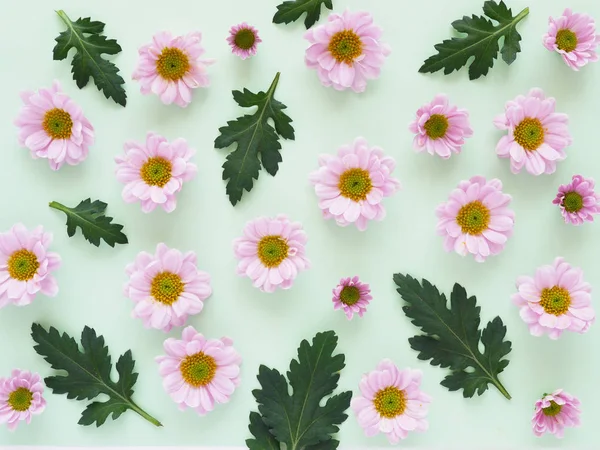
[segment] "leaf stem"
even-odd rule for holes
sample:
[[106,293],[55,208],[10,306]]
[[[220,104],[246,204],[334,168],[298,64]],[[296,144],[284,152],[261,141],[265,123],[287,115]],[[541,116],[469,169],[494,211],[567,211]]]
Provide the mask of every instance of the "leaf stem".
[[277,72],[275,77],[272,82],[269,88],[267,93],[267,97],[272,97],[276,88],[277,87],[280,76],[280,72]]
[[137,413],[145,419],[154,425],[158,427],[162,427],[163,426],[161,422],[160,422],[155,418],[147,413],[136,404],[132,401],[131,400],[130,404],[131,409]]
[[511,400],[512,397],[500,381],[492,378],[493,383],[496,387],[503,395],[503,396],[509,400]]
[[521,11],[513,20],[514,23],[518,23],[519,22],[529,14],[529,7],[527,7]]
[[70,25],[72,22],[66,13],[62,10],[59,10],[54,12],[58,13],[57,14],[66,25],[70,27]]
[[53,201],[49,203],[49,207],[61,211],[65,213],[68,213],[69,211],[67,207],[62,204],[58,202]]

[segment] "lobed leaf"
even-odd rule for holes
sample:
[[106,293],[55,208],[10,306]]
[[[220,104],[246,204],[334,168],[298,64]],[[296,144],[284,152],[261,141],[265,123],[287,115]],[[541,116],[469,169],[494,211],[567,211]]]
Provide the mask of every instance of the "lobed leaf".
[[[510,396],[498,378],[498,374],[506,368],[509,362],[505,357],[511,350],[511,342],[505,340],[506,328],[499,316],[489,322],[482,332],[479,328],[480,322],[480,309],[474,296],[469,297],[462,286],[455,284],[451,295],[449,308],[446,296],[427,280],[420,282],[409,275],[395,274],[394,281],[398,287],[397,291],[407,303],[402,309],[415,325],[425,334],[408,339],[412,349],[417,351],[419,360],[430,360],[431,365],[449,368],[452,372],[441,384],[452,391],[463,389],[463,397],[471,397],[476,393],[480,395],[492,384],[509,400]],[[479,350],[482,343],[484,351]]]
[[117,244],[128,244],[127,236],[122,231],[123,225],[112,223],[113,218],[104,215],[107,204],[99,200],[93,202],[89,198],[82,201],[74,208],[67,207],[57,202],[51,202],[48,206],[63,212],[67,215],[67,233],[70,238],[75,234],[77,227],[80,228],[85,239],[97,247],[100,245],[100,241],[104,240],[109,246],[113,247]]
[[[432,73],[443,69],[446,75],[467,65],[469,60],[473,60],[469,68],[469,78],[473,80],[486,75],[492,67],[500,49],[499,44],[500,38],[504,38],[501,54],[504,61],[510,65],[516,58],[521,49],[520,45],[521,37],[516,28],[518,23],[529,14],[529,8],[525,8],[515,17],[503,1],[499,3],[489,0],[484,3],[483,10],[486,17],[473,15],[464,17],[453,22],[452,26],[456,31],[466,36],[460,37],[454,37],[434,46],[438,53],[428,58],[418,71],[422,73]],[[492,21],[498,22],[496,26]]]
[[[228,121],[226,126],[219,129],[220,134],[215,140],[215,148],[226,148],[236,143],[236,148],[227,155],[223,168],[223,180],[227,180],[226,191],[230,201],[234,206],[241,200],[244,190],[248,192],[253,188],[254,180],[258,179],[261,164],[270,175],[275,176],[282,158],[280,152],[281,146],[279,138],[294,140],[295,136],[291,118],[282,111],[287,107],[282,103],[274,99],[274,94],[281,74],[277,73],[267,93],[261,91],[256,94],[246,89],[242,91],[233,91],[234,100],[242,107],[258,107],[254,115],[245,115],[232,121]],[[269,123],[269,119],[273,121],[274,127]]]
[[111,376],[112,367],[111,358],[103,337],[96,334],[95,330],[85,326],[81,336],[81,351],[74,338],[65,333],[61,333],[52,326],[47,332],[41,325],[33,323],[31,335],[35,343],[34,350],[48,362],[53,369],[65,372],[65,374],[46,377],[43,382],[56,394],[66,394],[68,399],[92,400],[102,393],[109,397],[107,401],[90,403],[83,412],[78,424],[91,425],[95,423],[97,427],[102,426],[110,415],[114,420],[129,409],[134,411],[156,426],[162,426],[159,422],[136,405],[131,398],[138,374],[134,372],[134,362],[130,350],[123,354],[117,362],[116,366],[119,377],[117,382],[112,381]]
[[352,393],[348,391],[332,395],[337,387],[340,372],[345,366],[344,355],[333,355],[337,344],[337,337],[333,331],[316,334],[310,345],[307,340],[302,341],[298,350],[298,358],[291,361],[287,379],[278,371],[262,365],[259,368],[258,380],[262,388],[252,391],[258,403],[259,413],[251,412],[249,429],[256,439],[249,439],[246,443],[251,450],[257,449],[278,448],[283,442],[288,450],[310,449],[315,450],[336,449],[340,443],[331,436],[339,431],[339,427],[347,418],[345,412],[350,405]]
[[323,5],[331,11],[333,8],[332,0],[291,0],[284,2],[277,7],[277,12],[273,18],[273,23],[279,24],[283,23],[287,24],[298,20],[305,12],[306,14],[304,24],[307,30],[311,27],[320,19],[321,7]]
[[72,70],[73,78],[80,89],[86,86],[90,78],[93,78],[97,88],[103,92],[106,98],[111,98],[120,105],[126,106],[126,94],[123,86],[125,82],[119,74],[119,69],[111,62],[103,58],[102,54],[111,55],[118,54],[122,49],[116,40],[107,38],[101,34],[104,30],[105,23],[93,21],[89,18],[81,18],[73,22],[63,10],[56,12],[67,27],[55,40],[57,43],[53,50],[53,60],[65,60],[73,47],[76,51],[72,61]]

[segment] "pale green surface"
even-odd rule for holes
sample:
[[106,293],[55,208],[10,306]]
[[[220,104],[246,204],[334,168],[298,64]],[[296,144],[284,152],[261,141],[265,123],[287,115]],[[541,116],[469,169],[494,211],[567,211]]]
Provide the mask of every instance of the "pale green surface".
[[[0,16],[3,99],[0,109],[3,202],[0,230],[20,221],[30,228],[41,223],[56,236],[52,248],[63,256],[63,267],[56,273],[61,292],[54,300],[39,296],[32,306],[0,310],[0,375],[16,367],[52,374],[48,366],[33,350],[28,331],[33,320],[78,334],[86,323],[105,335],[114,357],[131,347],[141,374],[134,399],[166,425],[158,430],[131,412],[99,429],[76,425],[85,404],[47,393],[47,412],[13,434],[0,428],[0,444],[96,445],[244,445],[249,411],[255,408],[252,392],[259,363],[285,370],[301,339],[330,328],[340,335],[339,349],[347,355],[347,367],[341,375],[341,388],[357,391],[360,376],[388,356],[400,366],[423,369],[423,389],[433,396],[428,434],[412,434],[404,446],[471,449],[540,447],[591,448],[597,443],[600,393],[597,387],[599,330],[596,324],[586,336],[567,334],[557,342],[531,336],[511,302],[515,279],[560,255],[584,270],[588,281],[597,285],[599,273],[600,223],[576,228],[563,223],[558,208],[551,203],[557,188],[577,172],[600,180],[598,136],[600,63],[593,64],[576,74],[540,44],[550,15],[559,16],[565,6],[600,17],[600,4],[594,0],[511,0],[514,13],[529,5],[532,13],[520,24],[524,50],[510,68],[498,61],[488,77],[471,83],[464,70],[450,76],[417,74],[417,69],[436,43],[449,36],[449,23],[465,14],[480,13],[481,0],[422,0],[409,3],[404,0],[334,0],[337,10],[369,8],[393,49],[379,80],[371,82],[363,95],[322,88],[315,72],[304,67],[303,25],[277,26],[270,23],[277,0],[243,0],[144,2],[137,0],[120,1],[37,0],[6,3]],[[202,313],[189,321],[208,337],[231,336],[244,359],[241,384],[230,402],[201,419],[192,411],[181,413],[163,390],[154,357],[160,354],[166,335],[130,318],[132,302],[123,296],[124,268],[140,250],[152,251],[160,241],[180,249],[197,251],[200,268],[212,274],[214,292]],[[401,311],[402,302],[395,292],[391,274],[401,271],[429,279],[447,292],[456,280],[479,298],[484,321],[499,314],[505,321],[514,349],[502,381],[514,398],[509,402],[493,388],[482,397],[466,400],[438,385],[447,372],[417,360],[406,339],[417,332]],[[383,223],[373,223],[365,233],[323,221],[307,176],[317,165],[317,155],[351,141],[360,134],[396,158],[403,191],[385,201],[388,215]],[[277,70],[282,73],[276,97],[287,105],[298,140],[283,143],[283,163],[275,179],[262,171],[255,189],[234,208],[227,201],[220,168],[226,153],[212,149],[218,128],[242,113],[229,94],[234,89],[266,90]],[[434,209],[461,180],[477,174],[503,179],[506,193],[513,194],[517,225],[504,253],[483,264],[442,251],[442,239],[436,236]],[[503,110],[505,101],[538,86],[557,99],[558,111],[568,113],[574,142],[554,176],[511,175],[508,160],[498,160],[493,149],[502,133],[494,129],[491,119]],[[44,160],[32,161],[27,150],[19,148],[12,122],[21,105],[17,91],[48,86],[56,77],[79,104],[96,129],[97,140],[85,164],[52,172]],[[143,140],[150,129],[173,139],[184,136],[197,150],[198,178],[184,186],[175,213],[142,214],[139,205],[123,203],[113,161],[127,139]],[[306,225],[312,269],[300,275],[293,290],[266,295],[251,287],[250,280],[236,277],[231,242],[250,218],[284,213]],[[201,29],[208,56],[219,60],[209,71],[213,86],[195,92],[191,107],[163,106],[155,96],[144,97],[130,77],[137,60],[137,49],[163,28],[178,34]],[[107,36],[117,39],[125,50],[114,59],[127,83],[128,104],[125,109],[105,99],[92,84],[80,92],[71,79],[69,62],[52,62],[53,39],[63,28],[53,9],[64,9],[73,20],[85,15],[107,23]],[[440,92],[448,93],[452,102],[469,110],[475,134],[459,156],[446,161],[413,152],[407,126],[417,108]],[[94,248],[80,236],[67,238],[64,215],[47,207],[51,199],[72,206],[88,196],[108,202],[110,215],[125,226],[131,245]],[[561,387],[583,399],[583,428],[567,431],[565,440],[535,439],[529,427],[534,402],[542,393]],[[372,285],[375,299],[364,319],[350,322],[332,308],[330,291],[341,277],[356,274]],[[231,54],[225,39],[229,26],[245,20],[258,27],[263,40],[257,57],[243,62]],[[365,438],[352,415],[341,429],[340,440],[348,446],[387,446],[386,437]]]

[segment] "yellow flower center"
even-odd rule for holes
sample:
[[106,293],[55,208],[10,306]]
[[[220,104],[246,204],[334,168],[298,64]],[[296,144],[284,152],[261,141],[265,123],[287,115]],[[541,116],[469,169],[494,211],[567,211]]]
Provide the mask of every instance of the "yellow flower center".
[[558,405],[555,401],[550,401],[550,406],[542,409],[543,414],[547,416],[553,417],[557,415],[561,412],[562,408],[562,405]]
[[257,254],[263,265],[269,268],[278,267],[282,262],[288,256],[289,248],[287,241],[280,236],[276,235],[269,235],[264,237],[259,241]]
[[373,401],[376,410],[382,417],[390,419],[403,414],[406,408],[406,395],[403,391],[393,386],[389,386],[377,392]]
[[546,288],[542,290],[540,304],[546,313],[559,316],[567,312],[571,302],[570,295],[567,290],[558,286],[554,286],[551,288]]
[[351,306],[355,304],[360,300],[360,293],[359,289],[355,286],[345,286],[342,290],[340,294],[340,300],[343,304]]
[[360,168],[353,168],[347,170],[340,175],[340,179],[338,185],[341,195],[356,202],[366,199],[372,188],[372,182],[368,171]]
[[474,235],[479,235],[488,228],[490,220],[490,211],[481,201],[477,200],[462,206],[457,215],[456,220],[457,224],[461,227],[463,233]]
[[9,394],[8,403],[14,411],[23,412],[28,410],[32,403],[33,398],[33,394],[28,388],[20,387],[14,391]]
[[356,58],[357,58],[362,54],[363,46],[361,39],[353,30],[344,30],[334,34],[329,42],[328,49],[336,61],[340,63],[345,63],[351,66]]
[[27,281],[33,278],[37,271],[40,265],[36,256],[33,252],[25,249],[21,249],[12,253],[7,262],[9,274],[12,278],[21,281]]
[[448,128],[449,124],[447,117],[443,115],[439,114],[433,114],[429,118],[424,125],[425,130],[428,137],[434,140],[439,139],[445,136]]
[[566,193],[563,199],[562,204],[566,211],[572,213],[580,211],[583,207],[583,197],[578,193],[574,191]]
[[45,113],[42,125],[48,136],[54,139],[70,139],[72,132],[73,122],[69,113],[62,109],[56,108],[49,110]]
[[572,31],[568,29],[562,29],[557,32],[556,39],[556,43],[558,48],[566,52],[571,52],[575,50],[577,46],[578,42],[577,35]]
[[152,157],[145,162],[140,170],[140,176],[148,185],[153,186],[163,187],[171,180],[172,165],[170,161],[162,157]]
[[176,302],[180,295],[184,290],[184,284],[179,275],[169,272],[161,272],[154,277],[151,284],[151,296],[157,301],[166,305],[171,305]]
[[514,131],[514,140],[527,151],[534,151],[539,148],[544,141],[545,132],[540,120],[536,118],[526,118],[517,125]]
[[240,29],[236,34],[234,38],[234,42],[236,46],[244,50],[250,50],[254,44],[256,39],[255,35],[253,31],[249,29]]
[[216,373],[217,365],[214,358],[202,352],[200,352],[186,357],[180,364],[180,370],[182,377],[186,383],[196,388],[208,385],[213,379]]
[[190,64],[188,56],[183,51],[178,48],[164,48],[156,63],[156,69],[159,75],[164,79],[175,81],[182,79],[190,68]]

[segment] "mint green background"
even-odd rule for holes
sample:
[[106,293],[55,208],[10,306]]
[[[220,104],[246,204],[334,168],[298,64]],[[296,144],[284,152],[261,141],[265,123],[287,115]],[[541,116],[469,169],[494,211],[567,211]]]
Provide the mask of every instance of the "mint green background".
[[[337,9],[369,9],[393,49],[379,80],[371,82],[363,95],[322,88],[315,73],[304,66],[303,24],[284,26],[270,24],[278,0],[120,1],[35,0],[6,3],[0,16],[3,94],[0,110],[2,212],[0,226],[3,232],[19,221],[30,227],[42,224],[56,236],[51,249],[60,253],[64,264],[56,274],[61,290],[55,299],[39,296],[30,307],[0,309],[0,374],[6,376],[14,366],[50,375],[51,369],[33,350],[28,331],[33,320],[77,335],[86,324],[104,334],[114,358],[132,348],[140,375],[134,399],[166,426],[157,430],[132,412],[98,429],[76,425],[85,404],[46,392],[47,411],[12,434],[0,427],[0,444],[77,445],[244,445],[249,411],[256,408],[251,392],[260,362],[284,371],[301,340],[325,329],[336,329],[347,363],[340,380],[341,388],[357,391],[360,377],[387,356],[400,366],[423,369],[423,390],[432,395],[429,433],[411,435],[403,445],[419,448],[501,449],[530,447],[591,448],[597,446],[600,392],[597,384],[599,331],[596,324],[586,336],[566,334],[557,342],[531,336],[510,300],[516,277],[562,256],[582,270],[598,292],[600,223],[574,227],[564,224],[552,200],[559,185],[578,173],[600,179],[598,136],[600,64],[591,64],[577,74],[540,44],[550,15],[559,16],[566,6],[600,17],[600,3],[590,0],[510,0],[514,13],[529,5],[532,12],[520,26],[523,51],[510,68],[500,61],[487,77],[470,83],[464,70],[450,76],[417,74],[421,62],[432,53],[433,45],[450,35],[449,22],[465,14],[480,13],[482,1],[333,0]],[[163,390],[154,357],[162,353],[163,332],[143,329],[141,321],[129,318],[133,303],[122,295],[124,268],[140,250],[152,251],[160,241],[183,251],[196,250],[200,268],[212,274],[214,292],[202,313],[188,322],[209,337],[231,336],[244,359],[241,384],[230,401],[202,419],[191,410],[181,413]],[[395,292],[391,274],[401,271],[428,278],[446,292],[458,281],[479,298],[484,322],[499,314],[507,325],[514,349],[502,381],[514,398],[509,403],[494,388],[481,397],[466,400],[438,385],[447,372],[417,360],[406,339],[417,332],[401,311],[402,301]],[[385,200],[388,216],[383,223],[372,223],[365,234],[323,220],[307,178],[320,153],[331,153],[360,134],[395,158],[403,191]],[[277,70],[282,73],[276,97],[287,105],[297,133],[296,141],[283,143],[283,164],[275,179],[262,171],[254,190],[233,209],[225,195],[220,168],[226,153],[212,148],[219,127],[243,112],[230,97],[232,89],[266,90]],[[504,252],[483,264],[442,251],[442,239],[435,235],[435,208],[461,180],[477,174],[500,178],[513,198],[517,227]],[[503,110],[505,101],[538,86],[557,99],[558,111],[569,113],[573,144],[554,176],[511,175],[508,161],[496,158],[494,147],[502,134],[492,126],[492,118]],[[45,160],[32,161],[27,150],[19,148],[13,123],[21,104],[17,91],[49,86],[54,78],[61,80],[64,90],[79,103],[96,130],[97,140],[84,164],[52,173]],[[197,150],[198,177],[183,187],[175,213],[142,214],[139,205],[123,203],[113,161],[127,139],[143,140],[149,129],[173,139],[184,136]],[[266,295],[251,287],[249,279],[236,277],[231,242],[250,218],[285,213],[305,226],[312,269],[299,276],[293,290]],[[213,86],[195,91],[191,107],[163,106],[155,96],[142,96],[131,75],[137,60],[137,49],[163,28],[179,34],[201,29],[208,56],[219,60],[209,71]],[[128,104],[125,109],[107,100],[92,85],[80,91],[70,77],[70,63],[52,61],[53,39],[63,27],[53,10],[62,8],[74,19],[85,15],[107,23],[106,36],[118,39],[124,50],[114,59],[127,83]],[[407,127],[417,108],[440,92],[448,93],[452,102],[469,110],[474,134],[461,154],[448,161],[413,152]],[[131,244],[115,248],[90,246],[80,235],[67,238],[63,215],[46,206],[53,199],[72,206],[88,196],[106,201],[117,222],[124,224]],[[536,440],[529,427],[534,402],[542,393],[561,387],[583,399],[583,428],[569,431],[561,442],[551,437]],[[374,300],[363,320],[347,321],[341,312],[333,311],[330,291],[342,277],[357,274],[372,285]],[[257,57],[243,62],[231,54],[225,39],[230,26],[245,20],[258,27],[263,40]],[[346,446],[387,446],[386,437],[365,438],[352,413],[339,434]]]

